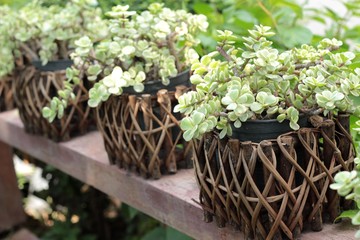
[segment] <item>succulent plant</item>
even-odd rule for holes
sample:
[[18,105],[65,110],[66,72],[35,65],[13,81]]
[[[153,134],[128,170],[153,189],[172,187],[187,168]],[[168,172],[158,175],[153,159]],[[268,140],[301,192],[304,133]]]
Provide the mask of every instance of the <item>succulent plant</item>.
[[249,30],[250,36],[244,38],[244,48],[238,47],[234,44],[236,38],[231,31],[219,31],[217,51],[212,52],[193,63],[191,69],[193,73],[190,80],[196,87],[196,91],[191,91],[179,97],[179,103],[173,111],[182,113],[187,116],[181,121],[181,128],[185,131],[183,136],[187,140],[200,137],[205,133],[216,129],[220,131],[220,139],[232,133],[232,127],[240,128],[243,122],[253,119],[276,119],[280,122],[288,119],[291,128],[295,130],[299,128],[298,121],[300,114],[310,115],[319,114],[327,115],[342,112],[348,112],[356,115],[360,114],[360,107],[355,105],[351,97],[360,95],[360,69],[353,69],[350,65],[355,56],[353,52],[333,52],[341,46],[342,42],[335,39],[324,39],[315,47],[307,45],[281,52],[272,46],[272,42],[267,39],[275,34],[266,26],[255,26],[255,30]]
[[[360,158],[357,156],[354,160],[355,164],[354,170],[350,171],[342,171],[337,173],[334,178],[334,183],[330,185],[330,188],[337,191],[340,196],[344,196],[348,200],[352,200],[356,205],[356,209],[348,210],[344,211],[338,218],[350,218],[353,225],[360,225]],[[360,133],[360,119],[355,123],[357,127],[353,128],[353,129],[357,135]],[[359,229],[355,235],[358,238],[360,238],[360,231]],[[357,142],[357,148],[359,148],[359,142]],[[357,149],[358,153],[360,149]]]
[[200,43],[196,38],[196,34],[201,31],[206,31],[208,24],[205,16],[190,14],[183,10],[171,10],[158,3],[149,4],[148,10],[138,13],[129,10],[129,6],[116,6],[106,14],[110,19],[109,27],[110,35],[107,39],[97,42],[87,36],[83,37],[74,42],[77,47],[72,55],[74,65],[67,69],[68,80],[67,84],[68,88],[59,93],[59,97],[53,98],[53,105],[44,108],[43,115],[51,121],[57,116],[61,118],[61,109],[65,108],[73,87],[84,77],[91,81],[97,81],[89,92],[89,106],[94,107],[98,106],[102,101],[106,101],[110,95],[121,95],[124,87],[133,87],[136,92],[142,92],[146,81],[160,81],[165,85],[169,85],[169,79],[188,68],[199,57],[193,47]]
[[31,2],[16,12],[9,10],[5,14],[5,18],[0,20],[0,32],[2,43],[0,55],[6,57],[6,61],[2,61],[0,68],[0,74],[9,73],[14,67],[15,58],[24,56],[28,63],[34,60],[40,60],[44,66],[49,60],[65,59],[69,59],[71,53],[75,47],[74,41],[83,35],[87,35],[93,39],[104,38],[108,34],[106,26],[106,21],[102,19],[102,13],[100,9],[96,8],[97,0],[71,0],[63,7],[53,5],[49,7],[44,7],[37,1]]
[[0,6],[0,13],[2,17],[0,19],[0,43],[1,41],[0,50],[0,78],[6,75],[11,73],[15,66],[15,56],[13,55],[13,49],[15,49],[15,43],[11,40],[11,36],[14,34],[15,24],[15,12],[7,6]]

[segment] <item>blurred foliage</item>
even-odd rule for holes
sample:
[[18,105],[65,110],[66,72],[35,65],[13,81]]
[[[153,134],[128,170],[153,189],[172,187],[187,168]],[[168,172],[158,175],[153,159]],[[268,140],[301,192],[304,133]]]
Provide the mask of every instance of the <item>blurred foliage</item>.
[[335,11],[329,7],[317,8],[307,8],[305,11],[311,20],[317,21],[325,27],[325,37],[334,37],[345,41],[350,39],[351,40],[358,43],[360,42],[360,25],[355,25],[351,23],[354,17],[360,17],[360,0],[347,0],[345,1],[340,1],[341,5],[343,5],[346,10],[344,14],[340,14],[339,11]]
[[[271,26],[277,34],[272,40],[277,48],[287,49],[304,44],[316,43],[324,37],[335,37],[347,43],[351,42],[356,43],[360,43],[360,25],[349,26],[349,21],[352,17],[356,17],[360,16],[360,0],[336,1],[346,9],[346,13],[342,15],[328,7],[318,8],[305,8],[307,2],[316,0],[308,0],[301,4],[294,0],[181,0],[183,1],[173,0],[98,0],[99,4],[104,11],[109,11],[112,6],[120,4],[125,5],[130,5],[131,9],[139,11],[146,9],[149,4],[155,2],[162,2],[167,7],[174,9],[184,9],[191,12],[206,15],[210,24],[208,32],[201,35],[203,47],[197,49],[201,55],[214,49],[216,45],[214,38],[216,35],[216,30],[231,30],[237,35],[246,35],[248,29],[250,29],[256,24]],[[324,36],[316,36],[303,24],[309,20],[319,22],[326,30]],[[18,7],[25,4],[29,0],[0,0],[0,4],[8,4],[14,7]],[[42,0],[45,5],[58,4],[65,4],[67,0]],[[349,48],[349,45],[344,44],[343,48]]]
[[127,205],[115,201],[105,194],[75,179],[48,165],[37,162],[35,163],[43,168],[43,177],[49,181],[49,189],[36,193],[35,195],[47,201],[50,205],[53,211],[49,218],[43,220],[34,232],[44,240],[110,240],[114,239],[131,240],[136,240],[140,239],[149,240],[171,240],[182,239],[187,240],[191,238],[167,226],[139,211]]
[[104,11],[108,11],[111,10],[111,7],[117,5],[130,5],[130,8],[133,10],[139,11],[147,9],[147,8],[151,3],[160,2],[164,3],[165,6],[175,10],[176,9],[186,9],[188,5],[191,0],[145,0],[147,1],[141,0],[98,0],[99,4]]
[[[201,38],[202,42],[206,49],[214,49],[216,45],[216,41],[214,39],[216,35],[216,30],[230,30],[239,36],[247,35],[247,30],[253,28],[254,24],[259,24],[271,26],[277,34],[273,39],[275,47],[284,49],[293,47],[302,43],[310,43],[312,39],[312,32],[307,28],[302,26],[298,20],[303,17],[303,10],[302,6],[290,0],[213,0],[207,1],[195,0],[189,3],[189,8],[196,12],[207,16],[210,26],[208,34],[204,34]],[[242,37],[238,39],[242,42]]]

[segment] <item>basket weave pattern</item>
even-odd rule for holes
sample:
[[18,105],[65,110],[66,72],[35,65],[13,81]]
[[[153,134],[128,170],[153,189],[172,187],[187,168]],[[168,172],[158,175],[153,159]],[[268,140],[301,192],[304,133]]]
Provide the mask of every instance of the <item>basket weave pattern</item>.
[[231,224],[242,231],[248,239],[296,239],[306,224],[311,224],[312,229],[318,231],[322,229],[323,213],[327,214],[332,222],[340,213],[340,200],[343,206],[349,205],[349,202],[344,202],[335,191],[329,189],[329,185],[333,182],[333,175],[340,170],[349,170],[353,169],[354,151],[348,129],[349,116],[342,116],[334,121],[328,120],[316,123],[316,128],[302,128],[296,132],[292,132],[281,135],[275,140],[265,140],[259,143],[244,142],[234,139],[220,140],[215,133],[207,135],[198,143],[192,143],[195,149],[194,160],[197,179],[200,186],[200,203],[204,210],[205,221],[211,222],[214,216],[219,227],[224,227],[226,223]]
[[114,96],[97,108],[97,113],[98,127],[104,138],[105,147],[111,162],[122,168],[138,173],[146,178],[149,177],[156,179],[160,178],[163,173],[175,173],[179,167],[186,168],[192,165],[191,160],[191,145],[186,143],[182,138],[178,120],[180,116],[175,116],[172,112],[173,107],[177,104],[176,96],[185,90],[185,86],[178,86],[177,91],[159,90],[156,95],[144,94],[140,96],[125,94],[118,97]]
[[28,66],[23,69],[16,78],[14,94],[15,101],[19,111],[20,117],[24,125],[26,131],[33,134],[42,135],[55,141],[65,141],[70,139],[71,137],[86,133],[95,123],[92,116],[90,109],[87,105],[88,93],[87,89],[82,83],[74,90],[75,99],[69,101],[68,107],[64,110],[64,116],[60,119],[56,119],[50,124],[47,119],[42,117],[41,109],[49,104],[52,97],[57,95],[57,91],[62,89],[66,77],[65,70],[50,72],[44,72],[36,70],[33,66]]
[[13,99],[12,85],[13,77],[10,75],[9,75],[2,77],[0,80],[0,112],[10,110],[14,108],[15,108],[14,100]]

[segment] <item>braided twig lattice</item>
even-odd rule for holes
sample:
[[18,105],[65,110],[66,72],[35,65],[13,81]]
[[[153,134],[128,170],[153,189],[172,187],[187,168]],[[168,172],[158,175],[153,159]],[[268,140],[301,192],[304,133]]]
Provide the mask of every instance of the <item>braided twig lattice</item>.
[[191,145],[186,143],[182,138],[182,133],[179,127],[179,116],[172,113],[173,108],[177,103],[176,97],[187,89],[183,86],[178,86],[176,91],[170,91],[163,89],[158,91],[156,95],[144,94],[140,96],[125,94],[118,97],[113,96],[107,101],[102,104],[97,110],[98,127],[104,138],[105,147],[111,162],[123,168],[139,173],[144,177],[150,177],[156,179],[160,178],[163,173],[175,173],[179,167],[187,167],[192,166],[191,159]]
[[9,75],[2,77],[0,80],[0,112],[10,110],[14,108],[15,108],[15,104],[13,98],[12,84],[13,78],[11,75]]
[[[331,221],[339,214],[340,200],[335,191],[329,189],[329,185],[333,182],[333,175],[340,170],[350,170],[353,166],[354,152],[350,135],[341,122],[348,122],[348,116],[340,116],[335,121],[329,120],[321,121],[316,128],[302,128],[296,132],[292,132],[281,135],[275,140],[265,140],[258,143],[244,142],[234,139],[220,140],[217,134],[213,133],[207,135],[198,143],[193,142],[195,171],[200,188],[200,203],[203,207],[206,221],[211,222],[214,215],[218,225],[222,227],[229,223],[242,230],[247,238],[254,239],[295,239],[300,233],[305,223],[311,223],[312,230],[322,230],[322,212],[328,213]],[[340,145],[344,152],[340,152]]]
[[21,70],[15,81],[14,99],[19,110],[20,117],[24,125],[27,132],[44,136],[56,141],[64,141],[68,140],[72,137],[77,135],[86,133],[89,129],[95,125],[92,112],[87,104],[88,94],[87,88],[81,82],[74,92],[75,99],[69,101],[68,107],[64,110],[64,116],[60,119],[56,119],[50,124],[47,119],[43,118],[41,112],[43,107],[47,106],[50,102],[52,97],[57,95],[57,91],[61,89],[66,78],[65,71],[46,72],[38,71],[32,66],[28,66]]

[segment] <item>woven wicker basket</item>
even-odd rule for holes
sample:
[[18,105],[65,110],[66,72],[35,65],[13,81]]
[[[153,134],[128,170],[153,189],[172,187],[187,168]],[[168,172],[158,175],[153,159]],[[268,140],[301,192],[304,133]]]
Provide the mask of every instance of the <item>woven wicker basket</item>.
[[9,75],[2,77],[0,80],[0,112],[10,110],[16,107],[15,106],[15,105],[13,97],[12,86],[13,77],[10,75]]
[[337,120],[315,121],[316,128],[302,128],[297,131],[280,135],[276,140],[264,140],[259,143],[248,142],[241,142],[236,139],[220,140],[217,134],[213,133],[206,136],[199,142],[193,144],[195,149],[194,160],[196,175],[200,188],[200,203],[204,210],[205,220],[209,222],[215,217],[218,226],[223,228],[227,222],[241,230],[247,239],[296,239],[306,225],[310,225],[313,230],[318,231],[322,229],[325,214],[331,223],[340,213],[340,205],[346,207],[349,203],[340,198],[335,191],[329,189],[329,185],[333,182],[333,175],[340,170],[349,170],[353,169],[354,152],[348,128],[349,116],[339,116]]
[[[47,106],[50,102],[52,97],[57,95],[57,91],[61,89],[66,78],[65,70],[51,71],[41,71],[32,66],[27,66],[21,70],[15,80],[14,98],[19,111],[20,117],[24,125],[26,131],[33,134],[42,135],[55,141],[64,141],[68,140],[72,137],[85,133],[95,127],[94,115],[87,104],[89,86],[85,86],[83,82],[74,90],[75,100],[70,100],[68,106],[64,112],[64,116],[60,119],[56,119],[50,124],[47,119],[43,118],[41,112],[43,107]],[[86,80],[85,83],[89,84]]]
[[178,120],[182,116],[173,114],[173,108],[177,103],[177,97],[190,88],[183,85],[178,86],[173,86],[168,90],[163,89],[157,90],[152,94],[144,94],[138,95],[125,93],[118,97],[114,96],[97,108],[97,113],[98,127],[104,138],[105,147],[111,163],[116,164],[120,167],[138,173],[146,178],[150,177],[156,179],[160,178],[163,173],[175,173],[178,168],[187,168],[192,166],[192,158],[191,145],[186,143],[183,139]]

